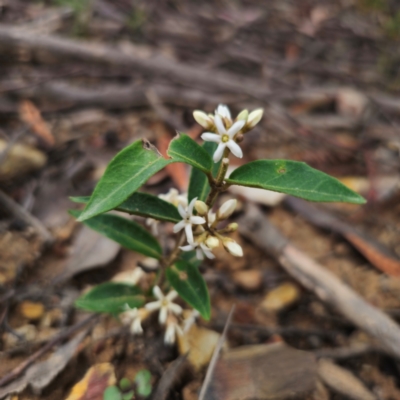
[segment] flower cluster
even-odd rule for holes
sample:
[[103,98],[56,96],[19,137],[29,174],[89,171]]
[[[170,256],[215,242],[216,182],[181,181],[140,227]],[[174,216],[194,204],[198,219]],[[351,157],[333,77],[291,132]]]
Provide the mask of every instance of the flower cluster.
[[219,105],[214,115],[205,113],[198,110],[194,111],[193,115],[196,121],[203,127],[209,131],[202,133],[201,138],[205,141],[216,142],[218,146],[213,156],[214,162],[219,162],[227,148],[235,156],[239,158],[243,158],[243,153],[238,143],[241,139],[240,135],[245,133],[252,129],[261,120],[263,113],[263,109],[256,109],[249,114],[248,110],[243,110],[233,122],[228,106],[223,105]]
[[[233,223],[222,229],[218,230],[217,226],[219,222],[225,220],[230,217],[236,208],[237,201],[233,199],[225,202],[215,215],[204,202],[194,198],[185,210],[182,206],[178,210],[183,219],[174,226],[174,232],[178,232],[184,228],[188,244],[179,248],[184,251],[191,251],[196,249],[196,257],[201,260],[205,257],[211,259],[216,258],[212,252],[214,248],[218,247],[221,241],[226,250],[234,256],[241,257],[243,253],[241,246],[232,239],[222,235],[237,230],[237,224]],[[197,216],[193,215],[194,208],[197,212]]]
[[[143,332],[142,321],[148,317],[152,311],[159,311],[158,320],[160,324],[166,326],[164,341],[167,344],[174,344],[177,335],[181,335],[188,330],[195,321],[199,314],[196,310],[183,310],[181,306],[172,301],[179,295],[176,291],[172,290],[165,296],[158,285],[153,287],[153,295],[157,300],[146,304],[143,308],[130,308],[126,303],[124,312],[120,314],[120,318],[123,323],[130,326],[130,330],[132,334],[142,334]],[[182,328],[180,323],[182,323]]]

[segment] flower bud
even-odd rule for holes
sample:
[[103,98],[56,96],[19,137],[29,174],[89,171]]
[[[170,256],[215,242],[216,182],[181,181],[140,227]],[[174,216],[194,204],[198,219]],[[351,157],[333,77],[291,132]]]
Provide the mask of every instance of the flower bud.
[[247,130],[249,130],[253,128],[257,123],[259,123],[263,115],[263,112],[264,110],[260,108],[253,111],[249,114],[246,125]]
[[228,224],[227,227],[223,230],[227,233],[230,233],[235,232],[238,228],[238,224],[235,222]]
[[243,141],[244,137],[245,136],[241,133],[240,133],[236,135],[236,141],[237,143],[241,143]]
[[243,256],[243,252],[242,248],[237,242],[230,238],[224,238],[223,241],[223,245],[226,250],[232,255],[236,257],[241,257]]
[[219,246],[219,239],[217,237],[213,236],[209,236],[206,240],[205,243],[208,248],[213,249]]
[[197,200],[194,206],[199,216],[203,216],[206,215],[209,209],[207,205],[202,201],[201,200]]
[[236,199],[232,199],[227,201],[220,207],[220,208],[218,211],[218,220],[222,220],[226,219],[230,216],[231,216],[235,209],[236,209],[237,201]]
[[203,127],[206,129],[208,129],[212,128],[214,124],[212,119],[205,113],[203,111],[197,110],[193,112],[193,116],[196,121],[197,122]]
[[248,117],[249,114],[247,109],[245,109],[241,111],[237,117],[236,120],[244,120],[246,121]]

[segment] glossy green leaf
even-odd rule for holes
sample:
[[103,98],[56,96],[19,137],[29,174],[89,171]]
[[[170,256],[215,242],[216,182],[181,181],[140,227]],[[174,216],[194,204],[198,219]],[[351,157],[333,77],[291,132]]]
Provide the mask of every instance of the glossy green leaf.
[[[178,222],[182,219],[178,212],[177,207],[170,203],[148,193],[136,192],[120,205],[115,208],[116,210],[125,212],[131,214],[138,215],[164,221],[174,222],[174,223]],[[78,203],[87,203],[91,197],[80,196],[82,197],[70,197],[71,201]]]
[[[116,215],[108,214],[102,214],[83,221],[85,225],[120,244],[126,248],[157,259],[162,255],[162,250],[158,241],[144,228],[136,222],[121,217]],[[71,210],[70,214],[79,218],[80,212],[76,210]]]
[[187,262],[191,264],[196,267],[198,267],[201,265],[202,261],[197,258],[195,249],[194,251],[189,251],[181,252],[179,256],[179,260],[182,260]]
[[75,305],[79,308],[94,312],[101,312],[113,314],[117,314],[123,311],[124,305],[127,304],[132,308],[141,306],[145,303],[145,298],[142,294],[141,290],[136,286],[114,282],[107,282],[94,287],[93,289],[86,293],[75,301]]
[[213,166],[213,161],[208,152],[187,135],[183,134],[180,134],[171,141],[167,152],[170,157],[172,157],[174,162],[182,162],[190,165],[204,172],[210,172]]
[[115,386],[111,386],[107,387],[103,394],[103,400],[122,400],[122,395],[119,389]]
[[160,170],[173,161],[164,158],[147,142],[139,140],[127,147],[117,154],[109,164],[103,176],[98,183],[86,207],[78,219],[82,221],[115,208],[123,202],[149,179],[153,175]]
[[[203,172],[196,168],[192,168],[189,185],[188,192],[188,200],[189,202],[196,197],[200,200],[205,201],[211,189],[209,183],[207,176]],[[210,159],[212,157],[218,145],[212,142],[205,142],[202,147],[210,155]],[[216,177],[221,161],[213,164],[212,171],[213,176]]]
[[204,319],[209,320],[211,312],[210,300],[207,286],[203,277],[197,267],[185,261],[181,260],[178,261],[172,266],[167,269],[166,274],[168,280],[171,285],[179,294],[183,299],[200,313]]
[[139,395],[144,397],[148,397],[151,393],[152,389],[151,380],[151,375],[150,371],[149,371],[145,369],[138,371],[138,372],[135,377],[135,382],[137,386],[136,390]]
[[226,181],[230,184],[260,188],[284,193],[312,201],[323,202],[345,202],[359,204],[365,203],[365,199],[348,188],[336,179],[301,162],[282,160],[257,160],[244,165],[234,170]]

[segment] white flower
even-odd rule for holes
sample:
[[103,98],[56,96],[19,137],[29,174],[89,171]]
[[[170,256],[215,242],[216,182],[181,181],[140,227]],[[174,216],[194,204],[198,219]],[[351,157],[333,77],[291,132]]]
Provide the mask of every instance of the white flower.
[[183,333],[184,332],[185,333],[189,331],[190,327],[191,328],[195,321],[200,315],[200,314],[197,310],[193,309],[194,310],[184,310]]
[[163,200],[168,202],[176,206],[182,205],[182,206],[186,207],[188,202],[187,200],[187,196],[184,194],[179,194],[178,190],[174,188],[171,188],[168,193],[164,194],[159,194],[158,197]]
[[243,157],[243,153],[239,145],[235,142],[234,138],[237,133],[242,129],[245,124],[245,120],[237,120],[227,131],[222,120],[219,114],[215,114],[215,123],[217,130],[217,134],[210,132],[206,132],[201,135],[202,140],[218,143],[218,147],[214,154],[213,158],[214,162],[218,162],[222,158],[225,148],[228,147],[229,149],[236,157],[241,158]]
[[165,297],[161,290],[158,286],[154,286],[153,291],[154,296],[159,300],[145,304],[145,308],[149,311],[160,310],[159,316],[159,320],[160,324],[165,324],[169,311],[177,315],[182,314],[182,307],[172,302],[179,294],[175,291],[170,291]]
[[224,248],[232,255],[238,257],[242,257],[243,255],[243,251],[241,246],[234,240],[230,238],[223,238],[223,240],[222,240]]
[[148,310],[135,308],[131,309],[126,303],[124,309],[126,310],[120,316],[122,322],[126,325],[130,325],[130,332],[133,334],[143,334],[143,329],[141,325],[142,320],[147,316]]
[[237,200],[235,199],[230,199],[223,204],[218,211],[217,216],[218,214],[218,220],[222,220],[226,219],[231,216],[234,211],[235,211],[237,204]]
[[183,229],[185,229],[187,240],[191,245],[194,241],[192,227],[192,225],[196,225],[203,224],[206,222],[204,218],[199,216],[194,216],[193,211],[194,205],[197,200],[197,197],[190,202],[189,206],[185,209],[182,205],[178,204],[178,211],[183,219],[175,225],[174,224],[173,230],[175,234]]
[[204,255],[206,255],[206,257],[210,259],[214,259],[215,257],[210,248],[206,246],[206,244],[202,242],[201,243],[195,242],[186,246],[182,246],[179,248],[183,251],[191,251],[195,249],[196,249],[196,255],[197,259],[202,260],[204,259]]
[[164,341],[165,344],[171,345],[175,343],[176,337],[178,335],[183,335],[183,331],[182,330],[178,324],[175,318],[169,318],[167,322],[167,327],[165,332]]

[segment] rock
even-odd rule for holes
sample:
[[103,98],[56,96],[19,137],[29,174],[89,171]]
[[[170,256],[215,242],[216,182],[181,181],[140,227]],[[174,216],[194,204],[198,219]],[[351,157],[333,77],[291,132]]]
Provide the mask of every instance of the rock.
[[248,291],[255,291],[261,288],[262,284],[262,272],[257,269],[253,269],[249,270],[241,270],[234,272],[233,277],[234,282],[242,289]]
[[300,290],[298,286],[293,283],[287,282],[280,285],[269,292],[265,297],[261,304],[262,309],[268,312],[277,312],[291,305],[300,298]]

